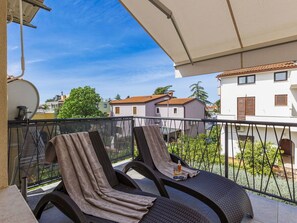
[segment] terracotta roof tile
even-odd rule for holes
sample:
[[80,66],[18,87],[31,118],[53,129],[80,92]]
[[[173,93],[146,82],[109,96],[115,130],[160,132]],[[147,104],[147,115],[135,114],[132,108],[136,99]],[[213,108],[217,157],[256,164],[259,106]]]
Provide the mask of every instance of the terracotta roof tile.
[[172,98],[172,99],[164,101],[157,103],[157,105],[167,105],[167,101],[169,105],[183,105],[188,103],[194,100],[197,100],[194,98]]
[[142,103],[146,103],[154,100],[159,99],[163,97],[165,97],[168,95],[166,94],[161,94],[163,95],[158,95],[142,96],[136,96],[120,100],[113,100],[109,103],[112,104],[131,104]]
[[297,63],[293,61],[289,61],[289,62],[276,63],[274,64],[262,65],[248,68],[226,71],[218,75],[217,78],[232,76],[239,75],[255,73],[270,71],[273,71],[287,69],[297,68]]

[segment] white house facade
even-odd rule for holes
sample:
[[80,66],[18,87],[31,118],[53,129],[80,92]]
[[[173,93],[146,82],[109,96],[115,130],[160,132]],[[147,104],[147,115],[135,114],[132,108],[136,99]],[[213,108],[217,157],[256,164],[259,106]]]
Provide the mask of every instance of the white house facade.
[[[290,62],[266,65],[243,69],[230,71],[225,72],[217,76],[220,82],[221,112],[217,119],[256,121],[267,122],[297,123],[297,62]],[[297,132],[297,128],[293,127],[289,128],[266,126],[267,125],[250,126],[246,124],[237,125],[235,130],[234,128],[231,135],[231,129],[228,134],[229,141],[229,145],[235,145],[236,152],[239,152],[238,137],[241,140],[247,137],[251,140],[260,141],[266,137],[266,141],[273,143],[276,147],[278,144],[283,151],[283,158],[286,163],[295,165],[297,162],[296,158]],[[224,130],[223,128],[221,138],[223,146],[225,142]]]
[[[156,104],[156,117],[167,117],[181,119],[203,119],[205,116],[205,104],[198,100],[194,98],[173,98]],[[200,133],[204,132],[204,125],[201,123],[188,121],[184,121],[176,120],[174,123],[170,125],[170,128],[174,129],[181,129],[189,135],[193,135],[194,136]]]
[[[166,94],[162,95],[138,96],[120,100],[115,100],[110,102],[111,107],[112,111],[112,116],[156,117],[164,118],[177,119],[189,118],[196,119],[200,119],[204,118],[205,104],[194,98],[171,98]],[[156,119],[153,123],[160,125],[162,128],[163,134],[168,138],[176,138],[178,132],[182,131],[188,134],[197,135],[198,132],[204,132],[204,125],[202,124],[197,125],[198,122],[191,124],[191,121],[182,121],[178,120],[170,121],[165,119],[161,122],[162,121]],[[140,119],[135,120],[135,125],[141,125],[145,124],[145,119]]]
[[138,96],[132,97],[120,100],[114,100],[110,102],[112,114],[112,116],[155,116],[155,104],[168,99],[169,97],[168,95],[164,94],[160,95],[140,96]]

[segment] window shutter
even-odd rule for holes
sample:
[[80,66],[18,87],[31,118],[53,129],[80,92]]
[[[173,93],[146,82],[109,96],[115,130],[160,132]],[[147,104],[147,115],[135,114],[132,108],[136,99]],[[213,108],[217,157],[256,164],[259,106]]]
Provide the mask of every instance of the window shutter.
[[238,98],[237,99],[237,119],[240,120],[245,120],[245,99],[244,97],[240,97]]
[[287,95],[285,94],[283,95],[275,95],[275,106],[287,106]]
[[246,108],[246,115],[253,116],[255,115],[255,97],[247,97],[245,102]]

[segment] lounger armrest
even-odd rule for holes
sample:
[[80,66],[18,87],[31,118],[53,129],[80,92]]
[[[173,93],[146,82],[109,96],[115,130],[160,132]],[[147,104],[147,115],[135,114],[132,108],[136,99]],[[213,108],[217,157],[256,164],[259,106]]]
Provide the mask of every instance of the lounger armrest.
[[178,160],[180,160],[182,166],[184,166],[188,168],[191,168],[187,163],[178,156],[174,154],[170,153],[171,160],[175,163],[178,163]]
[[135,183],[135,181],[126,174],[119,170],[115,170],[116,175],[120,183],[124,184],[124,185],[137,189],[141,190],[139,186]]
[[126,173],[127,173],[129,169],[133,169],[141,174],[154,181],[155,184],[158,189],[161,196],[169,198],[169,196],[161,179],[158,178],[154,173],[154,172],[149,166],[142,162],[138,161],[131,161],[123,168],[123,172]]
[[50,202],[54,205],[60,210],[67,216],[75,222],[87,223],[88,222],[86,217],[84,214],[73,200],[66,194],[62,192],[57,191],[53,191],[53,192],[47,194],[43,196],[36,206],[36,207],[33,212],[34,212],[35,218],[40,219],[42,213],[46,205]]

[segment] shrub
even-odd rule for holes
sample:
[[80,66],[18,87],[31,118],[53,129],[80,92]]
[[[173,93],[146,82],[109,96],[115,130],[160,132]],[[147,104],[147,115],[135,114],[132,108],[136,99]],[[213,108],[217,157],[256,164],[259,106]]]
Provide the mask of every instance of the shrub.
[[263,147],[262,143],[258,141],[254,143],[248,139],[249,140],[243,141],[239,141],[239,145],[242,151],[242,153],[237,153],[235,157],[241,161],[241,168],[243,168],[243,161],[246,169],[249,173],[254,174],[258,174],[262,175],[262,174],[266,175],[270,174],[272,169],[274,165],[279,165],[281,161],[280,154],[280,150],[277,150],[277,147],[270,142],[268,142]]

